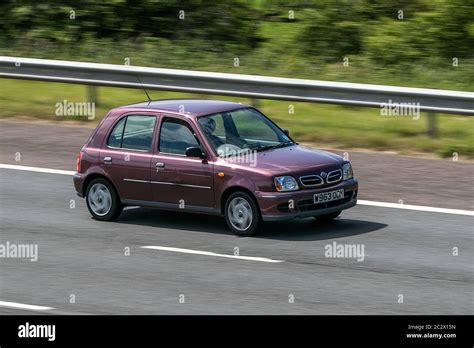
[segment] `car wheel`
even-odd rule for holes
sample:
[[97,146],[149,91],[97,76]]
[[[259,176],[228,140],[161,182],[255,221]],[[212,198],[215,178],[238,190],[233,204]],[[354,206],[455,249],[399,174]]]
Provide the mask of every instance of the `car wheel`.
[[329,214],[319,216],[315,216],[315,218],[319,221],[323,222],[327,222],[332,220],[338,217],[341,213],[341,211],[337,211]]
[[110,221],[116,219],[121,214],[123,207],[117,194],[114,188],[110,183],[110,182],[102,178],[98,178],[91,181],[88,186],[86,192],[86,200],[88,209],[94,219],[102,221]]
[[225,215],[226,221],[230,229],[236,234],[240,236],[251,236],[256,234],[261,223],[261,218],[259,209],[254,199],[248,194],[244,192],[235,192],[229,196],[226,202],[225,209]]

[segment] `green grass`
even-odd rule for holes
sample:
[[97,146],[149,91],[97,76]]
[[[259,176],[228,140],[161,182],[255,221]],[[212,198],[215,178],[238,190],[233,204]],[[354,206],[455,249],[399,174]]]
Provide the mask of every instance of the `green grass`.
[[[437,118],[439,133],[436,138],[429,138],[426,133],[426,115],[422,113],[420,119],[416,120],[409,117],[395,117],[381,116],[377,108],[361,108],[319,104],[264,100],[259,100],[257,106],[268,116],[278,123],[281,127],[289,129],[294,139],[300,142],[314,143],[319,146],[344,149],[359,148],[399,152],[405,154],[420,152],[451,158],[453,152],[457,152],[460,159],[474,158],[474,118],[439,114]],[[60,117],[55,115],[55,105],[65,100],[69,102],[87,102],[86,86],[44,82],[0,79],[0,118],[14,118],[24,116],[53,120],[60,122],[72,120],[95,124],[113,107],[146,100],[142,90],[102,87],[98,88],[98,104],[96,108],[96,119],[89,121],[84,117]],[[253,103],[247,99],[227,97],[155,91],[148,91],[153,99],[180,98],[196,97],[238,101],[246,103]],[[289,113],[289,105],[294,105],[294,114]]]

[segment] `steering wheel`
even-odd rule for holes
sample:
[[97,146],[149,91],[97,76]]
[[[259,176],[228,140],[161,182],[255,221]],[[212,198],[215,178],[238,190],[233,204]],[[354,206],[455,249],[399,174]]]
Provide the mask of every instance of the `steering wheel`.
[[218,147],[217,150],[216,150],[219,156],[224,157],[230,154],[237,154],[242,151],[242,150],[243,149],[238,146],[227,143]]
[[241,149],[246,148],[250,148],[250,146],[248,142],[241,138],[232,135],[227,137],[227,141],[234,145],[235,145],[241,148]]

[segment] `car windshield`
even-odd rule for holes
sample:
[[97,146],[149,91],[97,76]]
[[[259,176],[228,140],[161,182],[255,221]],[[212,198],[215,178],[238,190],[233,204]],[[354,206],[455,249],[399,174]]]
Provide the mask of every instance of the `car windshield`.
[[250,151],[262,151],[293,144],[290,138],[267,118],[255,109],[251,108],[245,108],[232,111],[229,111],[198,117],[198,123],[206,137],[208,141],[220,157],[226,157]]

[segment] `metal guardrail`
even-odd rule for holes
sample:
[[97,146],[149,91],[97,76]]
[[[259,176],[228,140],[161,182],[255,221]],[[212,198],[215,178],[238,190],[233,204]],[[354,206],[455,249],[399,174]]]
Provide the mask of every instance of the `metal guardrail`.
[[420,111],[449,113],[464,115],[474,115],[474,93],[433,89],[401,87],[367,84],[337,82],[222,73],[141,67],[68,61],[25,58],[0,56],[0,77],[105,86],[151,89],[236,96],[263,99],[270,99],[374,107],[380,107],[389,103],[412,105],[418,105]]

